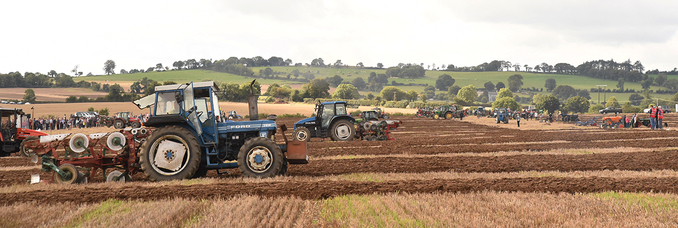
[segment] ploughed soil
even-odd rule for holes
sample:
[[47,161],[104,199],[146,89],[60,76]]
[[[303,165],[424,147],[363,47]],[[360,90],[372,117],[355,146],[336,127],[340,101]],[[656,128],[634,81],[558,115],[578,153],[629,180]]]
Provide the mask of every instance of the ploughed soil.
[[476,179],[432,179],[397,181],[373,182],[338,181],[309,181],[249,183],[176,185],[151,187],[139,186],[132,186],[124,188],[94,187],[82,187],[47,191],[43,190],[0,194],[0,201],[7,205],[19,202],[35,201],[41,203],[68,202],[100,202],[111,198],[125,200],[141,199],[146,200],[171,199],[177,197],[203,199],[229,197],[244,194],[258,195],[271,197],[292,195],[305,199],[320,199],[349,194],[365,194],[399,192],[412,193],[457,192],[461,193],[487,190],[519,192],[589,192],[614,191],[678,193],[678,178],[614,178],[594,177],[572,178],[548,177],[529,177],[530,178]]
[[[520,130],[481,125],[455,120],[438,120],[408,117],[391,117],[404,122],[399,129],[390,133],[398,140],[334,142],[328,139],[313,139],[309,144],[310,163],[305,165],[291,165],[288,172],[289,176],[308,176],[317,177],[367,172],[382,173],[419,173],[449,171],[470,172],[565,171],[616,170],[645,171],[650,170],[675,169],[678,165],[678,150],[666,149],[666,147],[677,147],[678,131],[652,131],[641,129],[612,129]],[[648,191],[678,193],[678,178],[608,178],[596,177],[574,178],[545,177],[490,179],[432,179],[423,177],[419,180],[410,180],[375,182],[308,180],[250,183],[232,183],[155,186],[129,185],[118,188],[92,187],[85,184],[55,191],[31,190],[0,194],[0,202],[9,203],[29,201],[50,202],[72,201],[79,202],[98,202],[109,198],[126,199],[160,199],[177,197],[198,198],[223,197],[242,194],[253,194],[265,196],[283,196],[293,195],[308,199],[316,199],[348,194],[364,194],[394,192],[424,193],[429,192],[465,192],[487,190],[537,192],[589,192],[615,190],[624,191]],[[26,157],[5,157],[0,159],[0,186],[27,185],[30,175],[39,173],[42,180],[51,180],[53,173],[43,172]],[[508,151],[543,151],[555,149],[611,148],[634,147],[658,148],[651,152],[637,152],[570,154],[557,155],[536,153],[493,156],[477,156],[470,154],[450,156],[450,153],[482,153]],[[218,176],[214,170],[208,173],[209,177],[232,178],[241,178],[239,169],[230,169],[230,174]],[[293,124],[299,119],[280,119],[276,122],[288,125],[287,138],[291,136]],[[100,171],[97,175],[89,177],[89,182],[104,182]],[[134,181],[148,181],[143,173],[133,175]],[[363,156],[353,157],[350,155],[395,155],[391,156]],[[282,134],[278,133],[278,142],[282,142]]]

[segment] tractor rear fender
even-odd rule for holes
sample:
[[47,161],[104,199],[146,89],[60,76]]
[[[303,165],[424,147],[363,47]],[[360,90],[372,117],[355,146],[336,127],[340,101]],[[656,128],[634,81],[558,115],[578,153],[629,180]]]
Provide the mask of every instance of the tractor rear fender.
[[168,122],[170,121],[157,123],[154,122],[152,126],[146,125],[144,126],[149,127],[160,128],[172,125],[178,126],[187,129],[196,138],[198,142],[200,147],[206,147],[204,140],[202,136],[197,134],[197,133],[183,118],[179,117],[180,119],[185,121],[181,122]]
[[356,122],[354,118],[350,116],[337,116],[333,117],[331,121],[329,126],[333,126],[331,125],[333,124],[337,121],[342,120],[347,120],[351,122],[351,123],[355,123]]

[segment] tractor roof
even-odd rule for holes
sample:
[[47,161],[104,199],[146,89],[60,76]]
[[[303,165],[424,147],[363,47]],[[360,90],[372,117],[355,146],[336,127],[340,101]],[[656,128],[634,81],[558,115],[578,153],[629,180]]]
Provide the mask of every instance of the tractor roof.
[[[193,82],[193,85],[194,89],[204,88],[208,88],[211,87],[213,91],[219,91],[218,87],[214,81],[206,81],[204,82]],[[184,86],[186,84],[172,84],[174,85],[169,85],[159,86],[155,87],[155,91],[159,91],[176,90],[180,85]]]
[[3,117],[7,117],[16,113],[19,114],[23,115],[25,114],[22,109],[10,108],[0,108],[0,112],[2,116]]
[[331,104],[346,104],[346,102],[344,101],[332,101],[330,102],[323,102],[322,105]]

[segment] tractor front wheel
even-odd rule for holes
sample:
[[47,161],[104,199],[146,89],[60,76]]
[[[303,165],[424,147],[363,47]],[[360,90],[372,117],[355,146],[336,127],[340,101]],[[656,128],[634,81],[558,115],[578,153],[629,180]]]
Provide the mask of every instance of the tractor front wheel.
[[151,181],[178,180],[191,178],[197,171],[201,163],[201,151],[197,140],[190,131],[182,127],[176,126],[167,126],[154,131],[148,139],[141,147],[139,155],[140,159],[141,168]]
[[238,156],[238,166],[244,177],[251,177],[266,178],[275,176],[281,174],[283,171],[284,161],[284,157],[281,150],[274,142],[267,138],[257,137],[248,140],[240,149]]
[[335,141],[350,141],[354,138],[355,134],[355,129],[353,125],[350,121],[344,119],[342,120],[338,120],[332,125],[330,135],[331,139]]
[[305,127],[297,127],[294,132],[293,137],[295,141],[306,141],[306,142],[310,141],[311,136],[310,134],[310,130]]
[[123,129],[125,128],[125,124],[124,120],[120,119],[116,119],[114,122],[114,125],[115,129]]
[[141,126],[140,122],[134,121],[136,122],[132,122],[131,125],[132,128],[139,128]]

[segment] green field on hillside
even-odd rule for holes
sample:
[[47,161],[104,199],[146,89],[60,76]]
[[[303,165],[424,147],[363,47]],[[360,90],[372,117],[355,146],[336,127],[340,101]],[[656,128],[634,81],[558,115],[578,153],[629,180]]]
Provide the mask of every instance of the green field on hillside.
[[[395,81],[399,83],[410,83],[434,85],[437,78],[443,74],[450,74],[455,80],[455,85],[462,87],[470,84],[482,89],[488,80],[495,84],[502,82],[507,85],[507,78],[515,73],[523,76],[524,88],[543,88],[547,78],[555,78],[557,85],[569,85],[577,89],[584,89],[589,90],[597,85],[607,85],[607,89],[616,89],[617,81],[598,79],[575,75],[547,74],[507,71],[491,72],[458,72],[436,71],[426,71],[425,78],[409,79],[390,78],[389,83]],[[158,81],[172,81],[181,82],[213,80],[219,82],[233,82],[237,83],[250,82],[252,78],[206,70],[182,70],[180,71],[154,72],[130,74],[122,74],[80,77],[78,79],[89,81],[137,81],[145,77]],[[351,81],[360,76],[365,82],[372,71],[378,74],[386,73],[384,69],[332,68],[308,67],[270,67],[276,72],[281,72],[280,77],[284,77],[288,74],[292,74],[293,70],[298,69],[301,73],[310,72],[317,78],[324,78],[336,75],[343,77],[345,81]],[[300,82],[275,79],[256,79],[262,84],[301,84]],[[626,102],[631,93],[608,93],[607,97],[614,96],[622,103]],[[414,90],[418,92],[424,92],[424,86],[399,86],[405,90]],[[641,91],[641,84],[627,82],[625,88]],[[673,95],[667,94],[661,95],[653,93],[654,97],[669,99]],[[256,74],[267,67],[253,67],[252,69]],[[597,94],[591,93],[592,100],[597,102]],[[651,89],[655,90],[663,87],[652,86]],[[674,75],[669,75],[669,78],[678,78]],[[444,91],[436,91],[439,93]],[[540,93],[549,94],[544,92]]]

